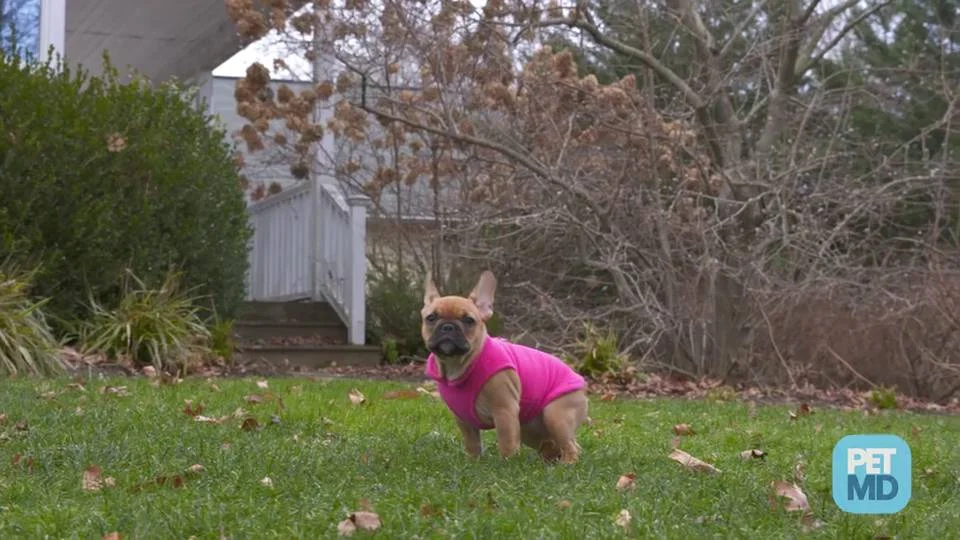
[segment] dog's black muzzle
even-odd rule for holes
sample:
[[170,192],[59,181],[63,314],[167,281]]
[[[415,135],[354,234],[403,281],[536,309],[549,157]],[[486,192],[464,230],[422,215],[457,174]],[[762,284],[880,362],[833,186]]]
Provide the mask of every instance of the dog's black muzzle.
[[462,327],[457,322],[441,321],[436,327],[427,345],[428,349],[435,354],[441,356],[458,356],[466,354],[470,351],[470,345],[466,338]]

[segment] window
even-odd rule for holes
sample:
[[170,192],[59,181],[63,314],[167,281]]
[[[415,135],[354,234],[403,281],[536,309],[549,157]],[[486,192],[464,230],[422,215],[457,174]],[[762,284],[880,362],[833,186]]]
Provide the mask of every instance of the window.
[[65,0],[0,0],[0,50],[5,54],[15,54],[25,59],[38,60],[45,60],[50,46],[54,46],[58,53],[63,53],[65,30]]

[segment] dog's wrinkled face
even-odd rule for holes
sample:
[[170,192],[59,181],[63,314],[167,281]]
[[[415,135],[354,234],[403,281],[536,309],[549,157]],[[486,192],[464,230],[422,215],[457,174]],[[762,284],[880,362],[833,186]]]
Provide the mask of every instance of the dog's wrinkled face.
[[454,373],[465,366],[478,350],[486,336],[485,321],[491,317],[496,281],[491,272],[484,272],[468,298],[457,296],[441,296],[431,278],[427,276],[424,305],[421,311],[422,321],[422,336],[428,349],[440,360],[444,368],[453,368]]

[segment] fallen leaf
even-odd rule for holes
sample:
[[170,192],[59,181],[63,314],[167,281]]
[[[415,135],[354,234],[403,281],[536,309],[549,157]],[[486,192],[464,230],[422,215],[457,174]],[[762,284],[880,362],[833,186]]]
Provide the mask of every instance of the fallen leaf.
[[8,415],[4,413],[0,413],[0,426],[5,425],[7,424],[8,420]]
[[115,395],[119,397],[125,397],[130,395],[126,387],[126,386],[105,386],[100,388],[99,392],[102,394],[108,394]]
[[74,383],[69,383],[67,386],[68,389],[74,390],[82,392],[85,392],[86,390],[84,385],[78,382],[72,382]]
[[241,428],[244,431],[251,431],[255,430],[259,428],[259,424],[255,418],[251,417],[247,417],[242,423]]
[[191,417],[196,417],[201,414],[204,408],[203,403],[198,403],[196,407],[193,407],[192,400],[184,400],[185,404],[183,411],[185,414]]
[[423,503],[420,508],[420,512],[423,517],[438,517],[443,515],[443,510],[429,503]]
[[348,396],[350,401],[354,405],[359,405],[365,403],[365,397],[358,389],[354,389],[349,392]]
[[40,397],[44,399],[52,399],[56,397],[57,393],[54,391],[47,391],[49,392],[44,392]]
[[268,381],[266,380],[260,380],[256,382],[257,387],[264,389],[268,388]]
[[701,460],[677,448],[676,448],[669,454],[669,458],[692,470],[714,473],[720,473],[721,471],[712,465]]
[[802,461],[798,461],[794,467],[794,478],[797,483],[802,483],[805,479],[805,463]]
[[344,520],[339,523],[337,528],[339,536],[352,536],[356,530],[356,526],[352,520],[348,518]]
[[186,469],[187,472],[193,474],[199,474],[205,471],[205,469],[203,465],[199,464],[196,464],[192,465]]
[[616,394],[612,392],[606,392],[600,395],[600,401],[612,401],[616,399]]
[[94,464],[84,469],[82,477],[82,489],[86,491],[98,491],[104,487],[104,482],[101,478],[102,471],[100,467]]
[[627,509],[622,509],[619,514],[615,522],[617,525],[625,529],[629,527],[632,521],[632,517]]
[[771,508],[776,509],[778,505],[776,500],[780,499],[785,510],[789,512],[795,512],[797,511],[806,513],[810,511],[808,499],[799,486],[794,483],[790,483],[782,481],[773,481],[772,485],[774,493],[771,499]]
[[126,145],[126,141],[120,134],[116,133],[110,133],[107,138],[107,147],[108,151],[113,152],[119,152],[125,149]]
[[616,484],[616,489],[619,491],[630,490],[634,490],[636,486],[635,482],[636,474],[632,472],[620,476]]
[[357,529],[364,531],[373,531],[378,530],[381,526],[380,518],[376,513],[368,511],[358,511],[350,514],[348,520],[352,522]]
[[803,403],[794,411],[789,412],[789,416],[791,420],[797,420],[800,416],[812,415],[812,410],[808,403]]
[[12,466],[16,466],[20,463],[22,456],[20,453],[17,453],[12,456],[11,461]]
[[382,399],[390,400],[395,399],[417,399],[420,397],[420,393],[414,390],[393,390],[387,392],[383,394]]
[[142,373],[149,378],[153,379],[157,377],[157,373],[156,369],[152,366],[146,366],[142,368]]
[[26,420],[21,420],[14,425],[14,429],[18,431],[27,431],[30,429]]
[[914,425],[911,430],[912,431],[912,435],[916,437],[917,436],[923,431],[922,427]]
[[122,538],[121,534],[118,532],[114,531],[106,534],[102,536],[102,540],[121,540]]
[[559,500],[556,504],[557,509],[568,509],[572,507],[572,505],[571,501],[565,499],[561,499],[563,500]]
[[266,486],[264,487],[272,488],[273,486],[273,482],[271,478],[269,477],[265,477],[260,480],[261,485]]
[[252,404],[260,403],[264,400],[263,396],[256,394],[252,394],[254,395],[248,395],[244,397],[245,401]]
[[208,423],[218,424],[222,423],[231,418],[231,416],[225,416],[218,418],[201,415],[193,416],[195,422]]
[[815,433],[819,433],[821,432],[823,428],[823,424],[816,424],[814,427],[814,429]]
[[696,433],[691,426],[687,424],[678,424],[673,427],[674,433],[678,436],[692,435]]
[[220,392],[222,390],[221,389],[218,384],[214,383],[211,383],[210,385],[210,389],[216,392]]
[[755,449],[741,451],[740,455],[741,459],[745,460],[758,459],[765,459],[767,454],[763,450]]

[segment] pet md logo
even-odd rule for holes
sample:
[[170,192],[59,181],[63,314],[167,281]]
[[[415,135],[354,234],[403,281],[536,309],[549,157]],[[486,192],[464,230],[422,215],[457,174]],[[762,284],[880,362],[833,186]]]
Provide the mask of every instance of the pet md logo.
[[832,462],[832,496],[839,508],[846,512],[860,514],[891,514],[901,511],[910,500],[912,492],[912,469],[910,448],[902,438],[894,435],[849,435],[841,439],[834,448]]

